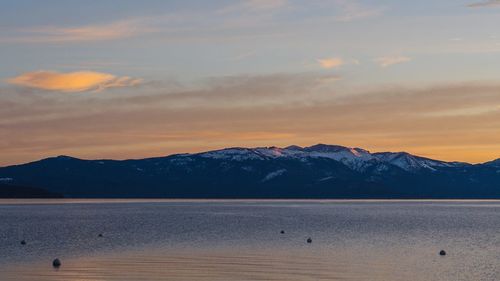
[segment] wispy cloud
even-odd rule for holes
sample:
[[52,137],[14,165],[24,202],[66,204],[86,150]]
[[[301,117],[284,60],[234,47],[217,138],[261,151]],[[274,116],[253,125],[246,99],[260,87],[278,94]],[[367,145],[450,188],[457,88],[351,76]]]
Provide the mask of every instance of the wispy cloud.
[[125,20],[108,23],[78,26],[69,27],[51,26],[46,26],[26,28],[16,30],[9,35],[5,35],[0,38],[0,42],[42,43],[46,42],[53,43],[83,42],[86,41],[101,41],[112,40],[131,37],[141,34],[153,31],[153,29],[140,19],[132,19],[130,20]]
[[257,53],[256,52],[255,50],[251,51],[250,51],[238,54],[227,58],[227,60],[236,61],[244,60],[245,59],[253,56]]
[[[207,40],[261,36],[266,35],[273,36],[286,34],[285,30],[293,33],[296,29],[297,23],[310,24],[335,21],[340,22],[349,22],[377,16],[382,14],[385,8],[378,6],[371,6],[363,4],[355,0],[321,0],[304,3],[285,0],[245,0],[237,1],[211,9],[174,11],[167,13],[146,16],[125,18],[99,23],[92,22],[81,25],[73,25],[31,26],[33,27],[0,29],[0,43],[55,43],[60,44],[116,40],[156,34],[156,40]],[[330,12],[317,15],[317,9]]]
[[11,84],[33,88],[53,91],[70,92],[93,91],[100,91],[109,88],[135,86],[141,83],[142,79],[135,79],[127,76],[119,77],[111,74],[88,71],[81,71],[64,73],[52,71],[40,70],[42,71],[28,72],[6,80]]
[[374,61],[382,67],[387,67],[392,65],[399,64],[411,61],[412,60],[410,57],[404,56],[386,56],[382,57],[379,57],[374,59]]
[[375,17],[380,15],[387,9],[383,7],[373,7],[365,5],[357,1],[351,0],[336,0],[334,2],[340,11],[339,15],[337,18],[338,21],[347,22],[367,18]]
[[500,0],[487,0],[485,1],[472,3],[466,6],[473,8],[476,7],[500,7]]
[[234,4],[224,7],[218,10],[219,13],[223,14],[244,11],[268,11],[278,9],[287,6],[288,2],[287,0],[243,0]]
[[285,6],[288,4],[288,0],[245,0],[245,5],[251,8],[256,9],[267,9],[265,10],[280,8]]

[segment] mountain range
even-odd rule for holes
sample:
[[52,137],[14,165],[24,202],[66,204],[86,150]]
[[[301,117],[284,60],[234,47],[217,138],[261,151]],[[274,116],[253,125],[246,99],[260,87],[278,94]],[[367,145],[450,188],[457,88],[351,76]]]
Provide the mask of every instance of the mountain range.
[[162,157],[128,160],[86,160],[65,156],[53,157],[25,164],[0,168],[0,196],[9,197],[2,189],[16,190],[16,186],[31,189],[69,198],[292,198],[352,198],[356,199],[381,198],[500,198],[500,159],[480,164],[441,161],[417,156],[404,152],[391,152],[371,153],[367,150],[334,145],[317,144],[309,147],[290,146],[286,147],[231,148],[192,154],[178,154]]

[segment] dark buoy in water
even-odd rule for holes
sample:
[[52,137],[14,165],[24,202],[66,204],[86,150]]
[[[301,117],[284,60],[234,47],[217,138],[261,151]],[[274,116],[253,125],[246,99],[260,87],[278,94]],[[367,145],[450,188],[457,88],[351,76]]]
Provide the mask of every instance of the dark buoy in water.
[[307,241],[307,243],[312,243],[312,238],[308,238]]
[[445,256],[446,254],[447,253],[443,250],[442,249],[439,253],[440,256]]
[[22,245],[26,245],[26,241],[24,240],[23,240],[19,243]]
[[101,234],[98,234],[98,237],[103,237],[103,234],[99,233]]
[[55,259],[54,259],[52,264],[53,266],[53,267],[57,268],[61,266],[61,261],[57,258]]
[[283,234],[286,232],[283,230],[281,230],[280,233]]

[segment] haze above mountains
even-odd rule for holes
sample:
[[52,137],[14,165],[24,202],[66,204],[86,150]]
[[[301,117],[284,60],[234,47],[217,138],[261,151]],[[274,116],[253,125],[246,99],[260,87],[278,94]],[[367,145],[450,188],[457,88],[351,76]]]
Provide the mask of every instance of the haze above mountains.
[[440,161],[417,156],[403,152],[393,152],[371,153],[367,150],[333,145],[319,144],[307,147],[291,146],[287,147],[231,148],[192,154],[177,154],[164,157],[130,160],[84,160],[66,156],[59,156],[25,164],[0,168],[0,189],[18,187],[18,191],[24,188],[36,188],[58,196],[85,198],[105,197],[130,198],[134,197],[145,198],[500,198],[500,159],[482,164]]

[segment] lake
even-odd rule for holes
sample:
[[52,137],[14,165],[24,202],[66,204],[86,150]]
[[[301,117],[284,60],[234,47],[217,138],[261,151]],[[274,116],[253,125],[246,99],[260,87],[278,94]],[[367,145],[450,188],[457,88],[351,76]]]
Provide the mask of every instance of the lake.
[[[500,280],[500,201],[462,201],[306,200],[62,200],[0,200],[0,280],[67,280],[71,281],[136,280],[368,280],[374,281],[409,280]],[[52,268],[52,260],[57,257],[63,262],[59,269]],[[442,249],[448,253],[445,257],[438,254]],[[21,245],[20,240],[25,240],[27,245]],[[313,243],[305,242],[310,237]]]

